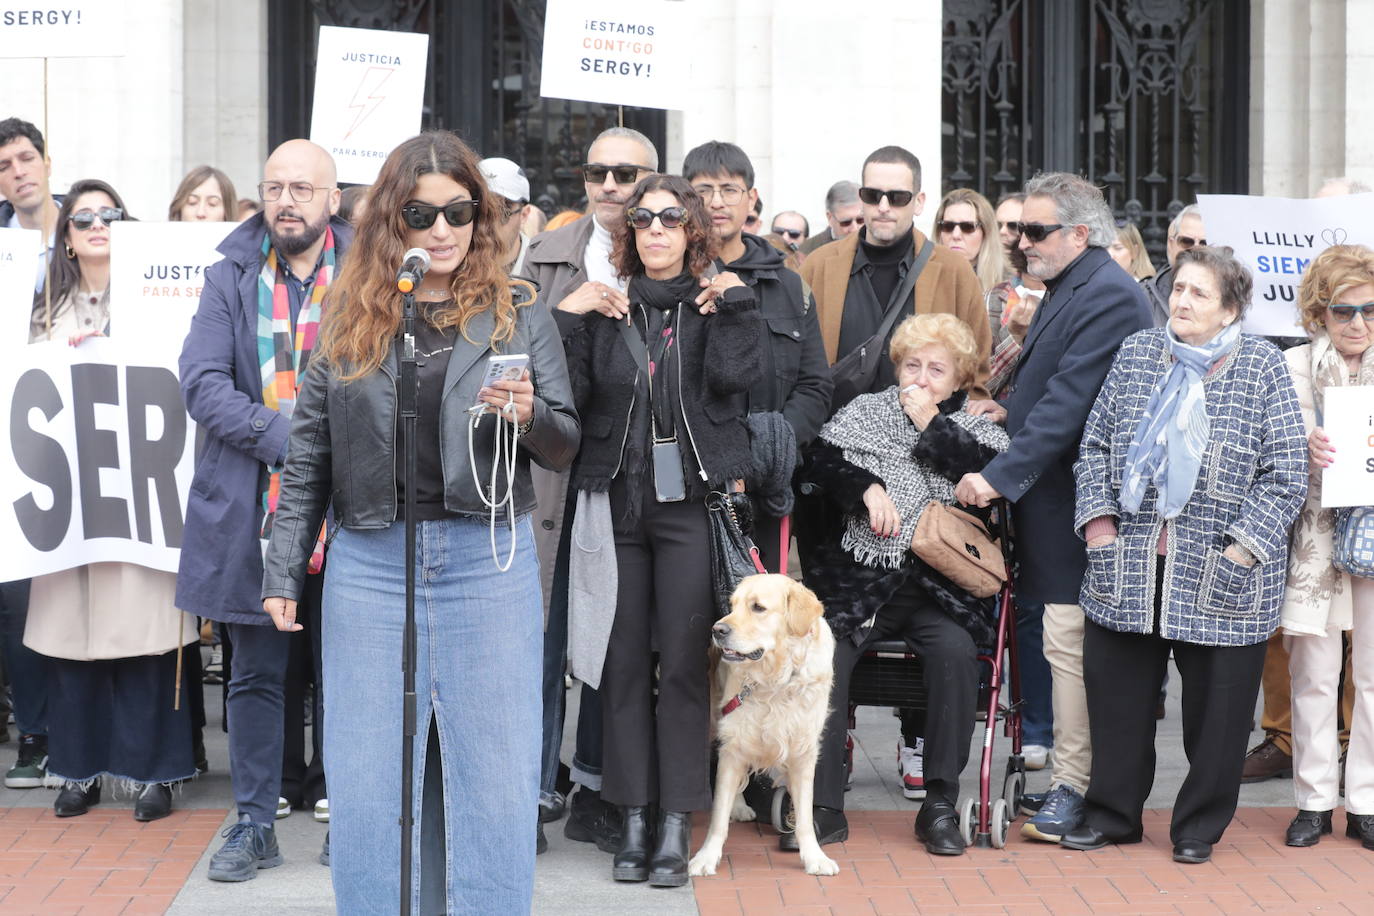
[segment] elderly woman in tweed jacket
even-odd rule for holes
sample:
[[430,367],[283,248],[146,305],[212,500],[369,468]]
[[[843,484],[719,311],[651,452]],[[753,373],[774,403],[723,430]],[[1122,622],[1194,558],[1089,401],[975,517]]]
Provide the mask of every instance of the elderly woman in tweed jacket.
[[1253,706],[1261,676],[1266,640],[1277,624],[1283,594],[1290,528],[1307,493],[1306,433],[1285,359],[1271,343],[1240,334],[1240,319],[1252,293],[1249,272],[1227,249],[1201,248],[1179,254],[1166,327],[1138,332],[1125,340],[1088,419],[1075,472],[1077,483],[1076,524],[1088,543],[1089,567],[1080,598],[1085,615],[1084,668],[1094,760],[1084,826],[1063,836],[1062,845],[1079,850],[1142,840],[1142,810],[1154,777],[1155,704],[1171,651],[1183,679],[1184,747],[1191,765],[1174,806],[1170,833],[1176,862],[1204,863],[1234,814]]

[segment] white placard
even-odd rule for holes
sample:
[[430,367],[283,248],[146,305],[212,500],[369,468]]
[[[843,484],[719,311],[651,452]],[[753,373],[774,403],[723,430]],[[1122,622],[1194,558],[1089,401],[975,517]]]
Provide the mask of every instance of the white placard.
[[124,57],[126,13],[124,0],[0,0],[0,58],[19,58]]
[[182,404],[175,368],[181,341],[164,335],[145,338],[94,338],[74,348],[63,342],[45,342],[8,352],[0,364],[0,428],[8,431],[7,445],[0,453],[0,582],[26,578],[99,561],[129,562],[168,572],[177,571],[186,503],[193,471],[194,431]]
[[388,154],[401,142],[420,132],[429,36],[424,34],[324,26],[320,27],[310,139],[328,150],[334,158],[340,182],[371,184]]
[[1374,386],[1330,386],[1324,390],[1323,427],[1335,451],[1333,463],[1322,471],[1322,507],[1374,506]]
[[0,315],[4,315],[4,322],[0,326],[0,350],[14,349],[27,344],[36,283],[42,266],[43,251],[40,231],[35,229],[0,228]]
[[540,96],[658,109],[682,109],[690,86],[689,41],[701,38],[685,34],[682,0],[547,0],[540,84]]
[[1230,246],[1252,272],[1254,283],[1253,301],[1244,322],[1244,331],[1255,334],[1294,337],[1307,336],[1298,322],[1297,297],[1301,275],[1309,263],[1326,248],[1337,244],[1374,245],[1374,193],[1316,199],[1292,199],[1226,195],[1199,195],[1198,200],[1209,244]]
[[224,257],[215,249],[238,224],[227,222],[166,222],[162,223],[118,221],[111,226],[111,336],[121,338],[131,335],[143,338],[153,334],[174,341],[178,353],[196,310],[204,282],[204,270]]

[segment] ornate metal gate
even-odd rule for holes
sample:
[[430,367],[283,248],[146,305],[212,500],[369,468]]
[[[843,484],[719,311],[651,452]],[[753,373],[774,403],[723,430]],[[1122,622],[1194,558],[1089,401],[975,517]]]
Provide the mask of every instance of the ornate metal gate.
[[944,0],[944,186],[975,187],[994,200],[1042,169],[1076,170],[1101,186],[1118,217],[1138,223],[1152,252],[1162,255],[1168,221],[1200,192],[1245,193],[1248,187],[1249,0]]
[[[539,87],[545,0],[312,0],[308,3],[277,0],[269,4],[269,142],[272,147],[288,138],[307,134],[311,106],[318,24],[426,32],[431,36],[429,69],[423,123],[424,128],[455,130],[485,156],[505,156],[521,164],[529,175],[533,200],[550,214],[567,207],[580,208],[586,203],[577,169],[593,136],[618,122],[623,115],[615,106],[540,98]],[[664,156],[666,117],[662,110],[624,108],[623,123],[648,135]]]

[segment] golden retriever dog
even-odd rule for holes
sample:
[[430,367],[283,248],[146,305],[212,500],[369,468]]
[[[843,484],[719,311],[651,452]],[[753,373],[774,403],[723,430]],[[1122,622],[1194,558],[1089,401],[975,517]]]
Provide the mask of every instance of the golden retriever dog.
[[703,846],[689,862],[690,876],[715,875],[733,811],[750,815],[739,796],[751,772],[767,771],[777,783],[785,782],[791,793],[801,860],[808,875],[835,875],[840,868],[817,844],[813,821],[813,780],[821,736],[827,714],[833,674],[834,639],[815,593],[785,575],[753,575],[743,579],[731,597],[731,613],[714,625],[711,639],[721,658],[715,674],[719,689],[715,733],[719,743],[718,764],[710,824]]

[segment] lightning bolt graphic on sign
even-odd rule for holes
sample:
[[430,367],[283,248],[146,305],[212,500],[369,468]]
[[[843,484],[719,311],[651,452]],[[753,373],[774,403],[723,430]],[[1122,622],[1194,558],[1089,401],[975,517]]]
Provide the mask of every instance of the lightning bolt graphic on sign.
[[396,68],[373,66],[366,70],[347,108],[356,112],[353,122],[344,136],[349,138],[358,128],[380,105],[386,99],[386,95],[380,93],[381,88],[394,73]]

